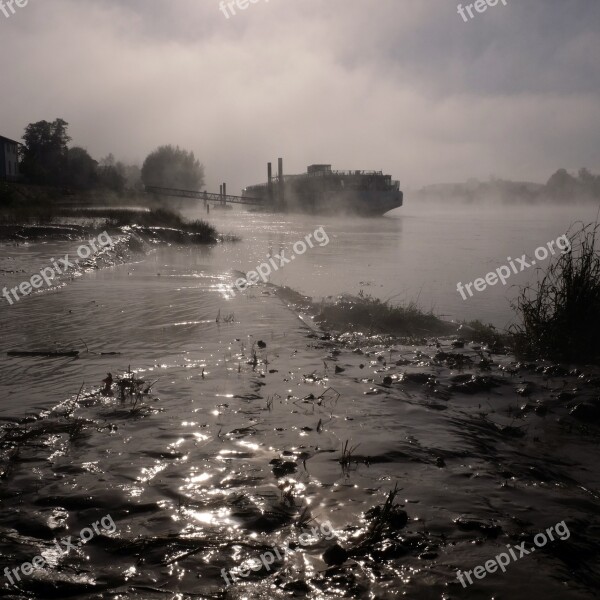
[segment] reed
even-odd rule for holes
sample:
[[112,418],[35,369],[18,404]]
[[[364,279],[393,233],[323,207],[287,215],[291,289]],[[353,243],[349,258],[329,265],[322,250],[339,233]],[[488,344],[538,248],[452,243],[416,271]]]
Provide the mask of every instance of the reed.
[[545,270],[541,270],[541,276],[536,283],[523,288],[513,306],[522,321],[511,328],[515,338],[515,350],[521,354],[577,362],[595,362],[600,356],[600,252],[597,247],[598,223],[578,225],[578,229],[573,230],[573,225],[568,235],[572,248],[567,252],[558,256]]

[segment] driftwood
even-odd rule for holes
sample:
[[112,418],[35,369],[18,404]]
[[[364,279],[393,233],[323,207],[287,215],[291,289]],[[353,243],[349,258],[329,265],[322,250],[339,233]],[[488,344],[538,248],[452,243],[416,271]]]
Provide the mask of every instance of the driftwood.
[[7,354],[8,356],[17,357],[77,357],[80,351],[72,350],[70,351],[8,351]]

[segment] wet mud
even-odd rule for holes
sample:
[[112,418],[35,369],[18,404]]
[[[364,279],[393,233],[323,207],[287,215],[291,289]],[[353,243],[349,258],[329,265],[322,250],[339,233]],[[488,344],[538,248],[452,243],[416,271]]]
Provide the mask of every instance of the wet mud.
[[[414,340],[323,331],[275,286],[253,286],[233,299],[225,291],[234,274],[213,271],[196,254],[182,267],[166,249],[142,261],[96,270],[56,293],[38,295],[0,312],[4,349],[28,349],[50,339],[62,347],[77,343],[78,357],[1,356],[1,385],[4,401],[0,418],[0,596],[8,598],[398,598],[594,598],[600,583],[598,438],[600,432],[599,373],[596,368],[517,361],[513,356],[454,336]],[[532,547],[534,536],[565,520],[569,539],[557,539],[465,588],[457,580],[457,570],[470,570],[523,541]],[[55,541],[77,534],[107,514],[115,521],[115,532],[101,531],[66,555],[58,552]],[[13,569],[41,554],[46,565],[11,585],[1,569]],[[261,556],[285,547],[268,567],[250,569]],[[327,525],[334,534],[327,539],[316,528]],[[229,587],[222,572],[231,573]]]

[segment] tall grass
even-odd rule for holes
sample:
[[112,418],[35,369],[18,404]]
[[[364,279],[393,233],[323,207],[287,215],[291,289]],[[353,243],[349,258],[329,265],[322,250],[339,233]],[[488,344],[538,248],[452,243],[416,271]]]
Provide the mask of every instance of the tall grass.
[[599,223],[583,225],[568,234],[572,249],[557,257],[546,269],[537,283],[523,288],[513,306],[522,321],[512,328],[515,338],[517,352],[562,360],[591,362],[600,358],[600,252],[597,246]]
[[357,297],[345,297],[339,300],[335,304],[322,306],[318,318],[334,329],[342,329],[349,327],[354,330],[368,331],[374,333],[382,333],[408,335],[439,335],[446,334],[454,329],[450,324],[443,321],[431,312],[427,313],[421,310],[415,302],[410,302],[402,306],[396,306],[361,292]]

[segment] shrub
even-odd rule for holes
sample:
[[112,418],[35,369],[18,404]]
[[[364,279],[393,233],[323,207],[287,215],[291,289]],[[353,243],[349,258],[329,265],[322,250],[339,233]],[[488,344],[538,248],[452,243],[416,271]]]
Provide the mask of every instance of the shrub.
[[567,234],[571,243],[571,249],[557,257],[546,269],[536,284],[523,288],[513,307],[520,316],[522,322],[512,327],[518,352],[556,359],[591,362],[600,357],[600,253],[596,246],[599,224],[582,225],[572,233]]

